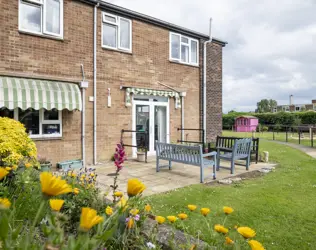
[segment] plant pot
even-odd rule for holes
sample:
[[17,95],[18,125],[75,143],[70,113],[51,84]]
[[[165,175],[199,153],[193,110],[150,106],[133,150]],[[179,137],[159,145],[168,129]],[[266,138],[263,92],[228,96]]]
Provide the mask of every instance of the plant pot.
[[48,163],[44,164],[40,164],[40,169],[38,169],[42,172],[47,172],[51,171],[51,168],[52,164],[51,163]]
[[145,162],[145,152],[137,152],[137,161],[141,162]]

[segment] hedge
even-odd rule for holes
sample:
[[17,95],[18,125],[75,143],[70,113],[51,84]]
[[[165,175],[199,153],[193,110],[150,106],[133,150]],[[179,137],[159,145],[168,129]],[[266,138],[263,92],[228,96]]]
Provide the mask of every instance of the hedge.
[[[223,129],[231,129],[234,124],[235,118],[242,115],[250,115],[259,118],[259,123],[262,125],[272,125],[291,126],[307,124],[310,125],[315,125],[316,123],[316,112],[312,111],[308,111],[304,112],[298,112],[292,113],[288,112],[266,113],[242,113],[234,112],[227,114],[223,114]],[[301,123],[299,124],[296,123]]]

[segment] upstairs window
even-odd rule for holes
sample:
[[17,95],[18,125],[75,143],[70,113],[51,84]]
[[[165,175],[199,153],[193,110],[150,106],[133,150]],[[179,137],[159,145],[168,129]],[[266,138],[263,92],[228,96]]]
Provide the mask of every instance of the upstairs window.
[[170,60],[175,61],[186,64],[190,64],[193,65],[198,66],[198,40],[187,37],[180,34],[172,33],[170,33]]
[[40,34],[47,35],[55,37],[63,37],[63,0],[19,0],[19,30],[36,34]]
[[102,47],[131,52],[132,48],[132,27],[131,20],[110,14],[106,13],[102,13]]

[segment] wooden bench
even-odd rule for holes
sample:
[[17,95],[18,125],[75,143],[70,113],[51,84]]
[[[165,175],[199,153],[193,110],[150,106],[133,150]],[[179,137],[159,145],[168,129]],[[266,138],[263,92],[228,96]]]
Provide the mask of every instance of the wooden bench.
[[[213,171],[212,175],[213,179],[216,179],[216,158],[217,152],[211,152],[203,155],[202,145],[196,146],[190,146],[164,143],[156,141],[156,171],[159,172],[161,168],[168,167],[170,171],[172,168],[171,162],[175,162],[198,166],[200,167],[200,182],[203,183],[204,181],[204,169],[211,166],[213,167]],[[160,166],[160,160],[165,160],[170,163],[166,166]],[[213,157],[213,159],[208,159],[209,157]]]
[[235,166],[235,160],[245,160],[246,162],[245,167],[246,165],[246,170],[249,170],[250,160],[250,155],[252,142],[251,138],[244,138],[246,139],[241,139],[235,140],[233,147],[232,152],[227,152],[223,154],[220,153],[221,149],[222,148],[218,148],[217,155],[217,171],[219,170],[220,166],[220,161],[221,159],[231,161],[231,174],[234,174]]
[[[237,137],[231,137],[217,136],[216,140],[216,144],[215,148],[211,148],[211,144],[209,142],[208,147],[209,152],[212,151],[216,151],[220,148],[220,152],[225,152],[223,153],[232,152],[235,141],[243,138]],[[252,144],[250,153],[251,155],[255,155],[255,162],[258,163],[259,153],[259,138],[252,138]]]

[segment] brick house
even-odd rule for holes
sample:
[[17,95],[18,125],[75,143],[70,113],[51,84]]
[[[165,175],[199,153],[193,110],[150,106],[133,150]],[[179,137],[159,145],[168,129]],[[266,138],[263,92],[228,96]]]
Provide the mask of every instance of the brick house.
[[290,96],[290,101],[289,105],[279,105],[273,110],[274,114],[276,112],[293,112],[310,111],[316,111],[316,100],[311,100],[311,103],[307,104],[295,104],[293,101],[293,96]]
[[[149,133],[149,153],[154,153],[154,140],[171,142],[189,135],[194,141],[201,139],[199,134],[181,134],[176,128],[206,128],[206,140],[212,140],[221,132],[222,122],[222,49],[227,43],[214,38],[206,46],[206,81],[204,81],[204,42],[209,41],[209,36],[104,2],[93,0],[17,0],[13,1],[1,1],[0,28],[1,54],[0,67],[0,116],[8,116],[25,124],[27,130],[36,143],[39,155],[47,157],[54,163],[65,160],[76,159],[84,159],[86,165],[111,159],[116,143],[120,141],[122,129],[145,131]],[[141,138],[134,133],[124,135],[124,142],[135,145]],[[206,86],[206,110],[203,104],[204,82]],[[129,156],[133,155],[136,151],[129,150]]]

